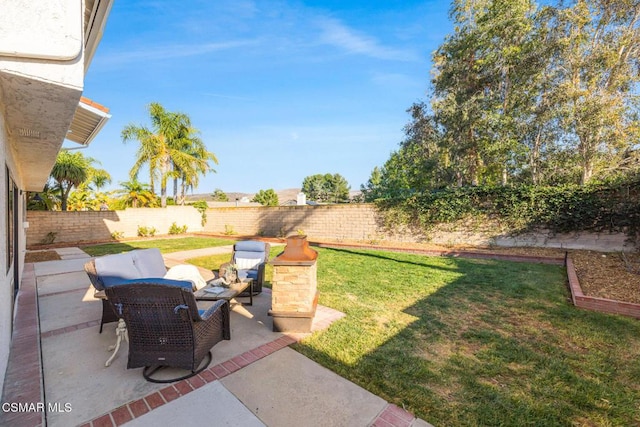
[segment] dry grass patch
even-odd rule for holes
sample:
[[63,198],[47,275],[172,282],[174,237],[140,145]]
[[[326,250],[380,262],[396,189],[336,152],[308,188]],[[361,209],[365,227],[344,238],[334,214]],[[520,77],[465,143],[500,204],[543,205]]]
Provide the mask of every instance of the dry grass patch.
[[47,261],[61,260],[62,259],[56,251],[51,250],[49,251],[29,251],[25,253],[25,263],[33,263]]

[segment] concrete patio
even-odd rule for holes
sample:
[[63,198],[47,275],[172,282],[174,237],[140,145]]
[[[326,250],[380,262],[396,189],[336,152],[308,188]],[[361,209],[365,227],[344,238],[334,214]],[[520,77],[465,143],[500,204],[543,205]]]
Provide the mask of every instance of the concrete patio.
[[[0,425],[25,426],[85,426],[202,424],[209,425],[258,426],[429,426],[425,422],[326,369],[288,347],[305,335],[272,332],[272,320],[267,314],[272,302],[269,289],[254,298],[254,306],[232,305],[231,324],[231,340],[222,342],[212,348],[213,359],[208,368],[197,376],[171,384],[155,384],[144,380],[140,369],[126,370],[128,344],[123,345],[110,367],[103,366],[110,354],[106,348],[115,342],[115,324],[106,324],[102,334],[98,334],[101,302],[93,298],[93,289],[82,267],[90,256],[76,248],[55,249],[64,260],[26,264],[18,301],[11,354],[3,392],[3,404],[22,404],[22,407],[4,405],[0,417]],[[344,314],[319,305],[312,330],[328,328],[332,322],[339,320]],[[182,260],[211,253],[231,252],[231,247],[170,254],[171,259]]]

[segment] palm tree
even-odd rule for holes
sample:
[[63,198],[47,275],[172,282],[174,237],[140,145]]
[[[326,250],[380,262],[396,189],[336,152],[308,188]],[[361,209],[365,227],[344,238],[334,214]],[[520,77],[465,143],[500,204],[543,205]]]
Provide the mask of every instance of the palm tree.
[[[154,179],[159,179],[160,185],[161,206],[166,207],[167,189],[167,179],[172,178],[180,178],[184,172],[193,181],[192,174],[205,173],[204,170],[209,171],[208,160],[215,160],[215,156],[211,153],[204,151],[209,155],[204,159],[199,159],[189,152],[189,147],[195,144],[194,140],[199,140],[196,135],[198,131],[192,127],[188,116],[182,113],[168,112],[160,103],[151,103],[148,108],[152,124],[152,130],[145,127],[129,124],[123,130],[121,135],[124,142],[134,139],[140,143],[135,163],[130,172],[130,177],[136,180],[141,166],[148,164],[152,191]],[[205,146],[200,140],[200,145]],[[206,162],[206,168],[202,163]]]
[[50,174],[50,177],[55,183],[60,195],[61,210],[66,212],[68,198],[73,187],[79,187],[90,179],[97,177],[99,182],[103,185],[111,180],[109,175],[105,170],[93,168],[92,164],[98,162],[90,157],[85,157],[81,152],[71,152],[67,150],[63,150],[57,156],[56,161]]
[[115,191],[115,193],[121,195],[125,206],[130,206],[134,208],[146,206],[154,206],[156,203],[156,197],[154,193],[150,191],[150,184],[142,183],[134,179],[134,180],[118,183],[123,188]]
[[187,188],[192,188],[198,185],[200,175],[204,175],[209,172],[216,172],[210,165],[209,160],[218,165],[218,160],[214,153],[207,151],[206,146],[203,141],[199,138],[197,130],[190,126],[182,129],[180,138],[177,142],[179,146],[180,155],[173,159],[174,197],[178,204],[178,199],[177,195],[178,179],[180,182],[180,204],[184,204],[185,199],[185,195]]
[[52,186],[50,182],[47,182],[41,192],[27,192],[27,210],[53,211],[59,206],[59,190],[56,186]]

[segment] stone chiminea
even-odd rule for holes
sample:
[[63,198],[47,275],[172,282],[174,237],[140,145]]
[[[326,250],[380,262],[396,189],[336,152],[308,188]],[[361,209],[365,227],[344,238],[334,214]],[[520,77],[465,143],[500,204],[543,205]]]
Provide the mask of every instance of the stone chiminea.
[[272,307],[268,314],[273,317],[273,330],[277,332],[310,332],[318,301],[317,282],[317,252],[310,248],[306,236],[295,235],[287,237],[285,250],[270,262],[273,266],[272,291]]

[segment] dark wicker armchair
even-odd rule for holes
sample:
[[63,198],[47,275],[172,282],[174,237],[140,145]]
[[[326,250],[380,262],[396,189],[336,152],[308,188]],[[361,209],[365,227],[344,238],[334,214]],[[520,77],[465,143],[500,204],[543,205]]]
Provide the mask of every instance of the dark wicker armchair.
[[[207,310],[200,313],[191,289],[175,285],[182,282],[164,279],[137,279],[115,286],[105,288],[107,297],[117,313],[126,321],[129,339],[129,352],[127,369],[144,367],[143,375],[147,380],[155,382],[165,382],[176,381],[194,375],[207,367],[211,359],[210,349],[220,341],[230,339],[230,331],[228,301],[223,300],[217,301]],[[191,374],[172,380],[157,380],[150,377],[160,367],[172,367],[190,370]],[[198,370],[206,355],[210,359]]]

